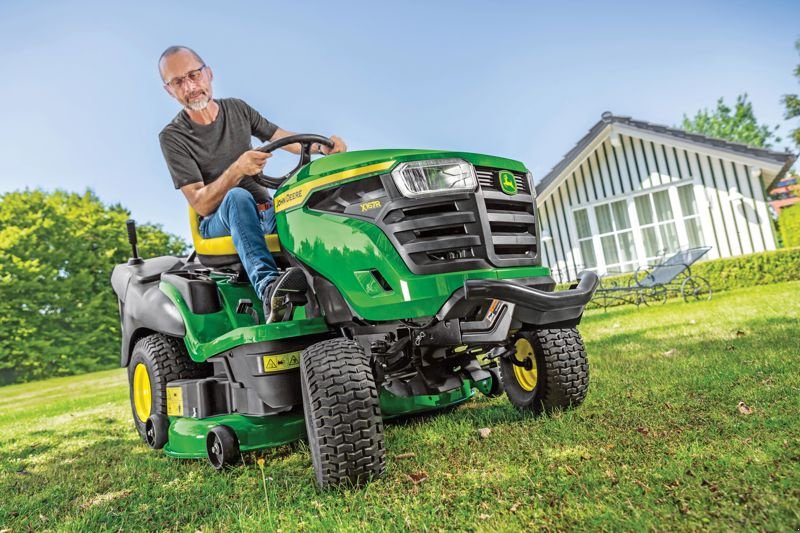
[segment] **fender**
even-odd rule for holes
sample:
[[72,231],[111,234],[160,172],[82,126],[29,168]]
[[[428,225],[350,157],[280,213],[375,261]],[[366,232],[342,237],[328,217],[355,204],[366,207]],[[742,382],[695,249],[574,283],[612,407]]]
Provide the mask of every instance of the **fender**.
[[118,298],[122,338],[120,366],[127,367],[134,344],[143,336],[152,333],[159,333],[182,338],[186,332],[183,319],[174,303],[159,289],[161,273],[183,266],[184,262],[175,257],[165,257],[156,263],[149,260],[140,265],[117,265],[112,273],[111,281]]

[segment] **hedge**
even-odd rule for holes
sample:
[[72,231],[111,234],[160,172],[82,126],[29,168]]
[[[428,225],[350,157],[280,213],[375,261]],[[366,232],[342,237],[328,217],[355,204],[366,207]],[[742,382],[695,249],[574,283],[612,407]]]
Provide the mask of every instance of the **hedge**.
[[780,233],[784,247],[796,247],[800,246],[800,204],[796,204],[781,210],[779,217]]
[[[796,247],[729,258],[717,259],[697,263],[691,266],[692,274],[706,278],[710,283],[714,292],[746,287],[790,281],[800,280],[800,247]],[[627,286],[631,273],[618,276],[606,277],[602,279],[603,286],[609,287],[615,285],[623,287]],[[567,284],[560,287],[566,288]]]
[[711,283],[713,290],[717,291],[783,282],[800,280],[800,247],[795,247],[723,259],[712,260],[696,264],[692,268],[692,273],[706,278]]

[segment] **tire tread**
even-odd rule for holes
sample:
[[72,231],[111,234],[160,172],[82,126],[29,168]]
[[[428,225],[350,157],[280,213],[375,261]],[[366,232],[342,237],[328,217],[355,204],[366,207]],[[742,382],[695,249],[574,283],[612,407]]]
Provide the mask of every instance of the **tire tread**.
[[313,426],[309,428],[309,443],[316,472],[317,482],[321,489],[342,485],[358,486],[382,475],[385,470],[385,452],[383,434],[383,425],[378,394],[367,355],[357,343],[346,339],[331,339],[313,345],[305,350],[301,359],[301,373],[305,391],[307,424]]
[[588,390],[589,380],[589,369],[585,347],[579,332],[573,327],[563,329],[542,329],[523,333],[532,345],[538,370],[537,383],[534,391],[525,391],[516,384],[512,362],[505,360],[501,362],[501,372],[506,393],[511,403],[519,410],[532,412],[536,414],[578,406],[584,401]]
[[190,359],[183,340],[157,333],[142,338],[135,344],[129,366],[129,376],[131,392],[131,405],[133,413],[134,422],[141,437],[145,440],[144,423],[139,422],[133,406],[132,389],[132,380],[133,370],[139,362],[147,363],[149,358],[148,371],[152,373],[151,378],[151,388],[153,392],[151,415],[158,413],[166,415],[166,387],[169,382],[181,379],[190,379],[210,376],[213,370],[212,365],[205,363],[197,363]]

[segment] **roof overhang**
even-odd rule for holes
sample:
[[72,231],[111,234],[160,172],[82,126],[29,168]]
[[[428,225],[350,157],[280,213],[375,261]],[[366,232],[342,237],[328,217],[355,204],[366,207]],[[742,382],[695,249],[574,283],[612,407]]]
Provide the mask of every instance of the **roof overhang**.
[[781,178],[797,159],[796,155],[786,152],[778,152],[688,133],[684,131],[634,120],[627,117],[618,117],[606,112],[602,117],[565,157],[541,181],[536,187],[537,201],[543,201],[606,140],[616,135],[625,135],[694,151],[698,151],[749,166],[752,172],[760,174],[763,186],[768,189]]

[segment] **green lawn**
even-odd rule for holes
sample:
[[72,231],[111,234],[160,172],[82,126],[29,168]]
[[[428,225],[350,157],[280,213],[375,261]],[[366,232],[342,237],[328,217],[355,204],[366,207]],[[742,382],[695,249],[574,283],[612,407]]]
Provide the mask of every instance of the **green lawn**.
[[[320,494],[315,491],[309,453],[304,443],[244,456],[245,465],[217,474],[205,462],[172,460],[143,446],[132,427],[123,369],[0,388],[0,531],[142,529],[225,531],[254,530],[409,530],[638,529],[669,531],[688,529],[798,530],[800,520],[800,281],[717,294],[712,302],[686,304],[675,300],[657,308],[625,307],[588,313],[581,327],[590,357],[591,386],[584,406],[551,417],[533,418],[516,413],[505,398],[477,399],[451,413],[387,426],[388,475],[362,489]],[[256,461],[265,458],[266,492]],[[479,438],[478,428],[492,428],[488,438]],[[752,414],[740,414],[739,401],[752,409]]]

